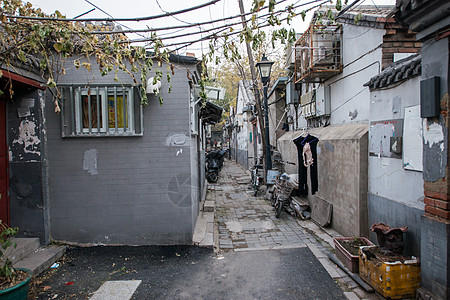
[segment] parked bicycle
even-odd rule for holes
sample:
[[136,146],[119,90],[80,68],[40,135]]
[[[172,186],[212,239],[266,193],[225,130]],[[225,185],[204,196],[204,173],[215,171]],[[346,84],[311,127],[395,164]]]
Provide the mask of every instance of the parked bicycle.
[[[251,170],[251,183],[254,190],[254,196],[256,197],[259,191],[261,186],[263,183],[263,165],[259,163],[260,158],[257,158],[256,162],[254,166]],[[252,157],[247,157],[250,158],[254,158]]]

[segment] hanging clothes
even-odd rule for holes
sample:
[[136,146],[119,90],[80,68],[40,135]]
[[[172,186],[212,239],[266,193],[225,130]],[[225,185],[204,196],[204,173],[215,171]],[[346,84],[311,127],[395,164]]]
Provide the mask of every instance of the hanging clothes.
[[308,189],[307,176],[308,166],[310,167],[311,185],[311,193],[314,194],[318,189],[318,182],[317,159],[317,150],[318,138],[308,134],[307,136],[301,136],[293,140],[293,141],[297,148],[298,152],[298,162],[299,170],[298,174],[299,180],[299,187],[298,191],[300,195],[304,196],[308,195]]

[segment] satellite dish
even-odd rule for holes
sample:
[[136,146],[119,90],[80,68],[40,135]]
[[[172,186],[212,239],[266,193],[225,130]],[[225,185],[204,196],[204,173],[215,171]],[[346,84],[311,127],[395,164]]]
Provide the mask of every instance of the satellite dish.
[[161,86],[161,81],[156,80],[156,84],[154,84],[154,77],[150,77],[147,81],[146,89],[146,93],[149,94],[158,94],[160,90]]

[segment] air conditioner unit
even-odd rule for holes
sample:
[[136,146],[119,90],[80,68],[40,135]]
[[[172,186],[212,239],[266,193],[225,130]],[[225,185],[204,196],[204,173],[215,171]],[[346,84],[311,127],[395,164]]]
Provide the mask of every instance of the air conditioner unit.
[[298,92],[295,88],[295,83],[291,82],[289,82],[286,86],[286,104],[298,104],[299,100],[299,94]]
[[334,64],[334,46],[333,48],[334,32],[325,32],[313,34],[313,66],[319,65]]
[[311,111],[310,106],[309,104],[305,106],[305,116],[308,117],[311,115]]
[[312,99],[315,98],[315,90],[312,90],[308,92],[302,95],[301,94],[300,103],[301,105],[305,105],[310,102],[314,100]]
[[319,116],[330,115],[331,111],[331,90],[330,86],[322,86],[316,90],[316,112],[317,116]]

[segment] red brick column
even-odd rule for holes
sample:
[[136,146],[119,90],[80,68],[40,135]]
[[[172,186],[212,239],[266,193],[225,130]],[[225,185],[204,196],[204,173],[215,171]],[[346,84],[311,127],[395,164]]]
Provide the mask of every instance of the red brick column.
[[[435,182],[424,181],[424,190],[425,216],[434,217],[439,218],[442,222],[446,223],[450,222],[450,182],[449,180],[450,144],[447,137],[447,164],[445,177],[440,179]],[[449,95],[445,94],[441,99],[441,110],[440,114],[444,117],[445,127],[449,128],[450,122],[449,116],[450,106]]]
[[450,220],[450,196],[448,193],[448,187],[446,178],[442,178],[436,182],[429,182],[425,181],[424,186],[424,191],[425,199],[424,197],[425,207],[425,215],[431,216],[435,216],[446,220]]

